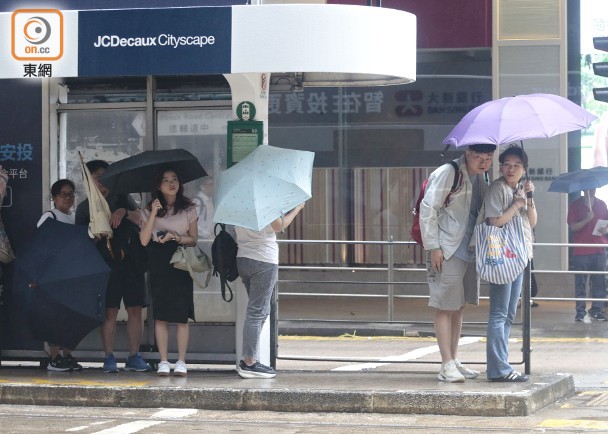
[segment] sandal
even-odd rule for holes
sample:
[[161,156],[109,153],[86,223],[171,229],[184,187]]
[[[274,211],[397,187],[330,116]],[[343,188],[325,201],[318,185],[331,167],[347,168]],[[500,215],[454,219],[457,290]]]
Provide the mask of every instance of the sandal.
[[514,370],[510,373],[504,376],[496,378],[492,378],[488,381],[495,382],[525,382],[529,380],[529,377]]

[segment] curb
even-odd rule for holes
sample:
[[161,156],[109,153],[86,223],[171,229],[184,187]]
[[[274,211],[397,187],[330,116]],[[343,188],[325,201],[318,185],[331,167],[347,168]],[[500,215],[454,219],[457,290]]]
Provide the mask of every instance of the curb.
[[344,412],[410,414],[431,414],[502,417],[507,416],[527,416],[548,405],[574,394],[574,382],[570,373],[539,377],[519,388],[505,389],[501,392],[475,392],[455,389],[448,391],[392,390],[340,390],[308,388],[274,387],[272,383],[255,383],[259,388],[175,387],[143,386],[139,387],[111,386],[90,386],[46,384],[41,385],[4,383],[0,385],[0,403],[19,405],[78,406],[152,408],[192,408],[210,410],[230,410],[296,412]]

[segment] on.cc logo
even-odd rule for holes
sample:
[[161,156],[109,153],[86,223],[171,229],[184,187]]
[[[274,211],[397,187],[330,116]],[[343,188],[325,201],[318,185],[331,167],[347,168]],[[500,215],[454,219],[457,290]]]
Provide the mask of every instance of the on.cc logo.
[[39,45],[44,43],[50,38],[51,34],[51,27],[49,23],[45,18],[39,16],[35,16],[28,19],[25,24],[23,28],[24,37],[28,42],[32,44]]
[[12,28],[11,43],[12,54],[13,58],[19,61],[50,61],[59,60],[63,55],[63,14],[58,9],[20,9],[13,12],[11,24]]

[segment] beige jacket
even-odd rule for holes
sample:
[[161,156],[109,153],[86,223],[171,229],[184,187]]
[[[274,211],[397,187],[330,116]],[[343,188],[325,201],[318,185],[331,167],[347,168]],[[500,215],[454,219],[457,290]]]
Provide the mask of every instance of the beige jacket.
[[[436,169],[429,177],[424,197],[420,205],[420,219],[421,233],[425,250],[442,249],[445,259],[449,259],[458,248],[465,234],[472,199],[473,189],[466,166],[465,155],[457,159],[462,175],[462,183],[450,197],[449,203],[444,207],[444,203],[454,182],[455,171],[450,164],[445,164]],[[480,185],[482,197],[485,196],[488,186],[484,181]]]

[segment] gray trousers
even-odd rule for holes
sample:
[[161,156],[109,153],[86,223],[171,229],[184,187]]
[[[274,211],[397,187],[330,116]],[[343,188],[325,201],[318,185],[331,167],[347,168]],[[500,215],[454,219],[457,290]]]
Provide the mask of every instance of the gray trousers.
[[237,266],[240,278],[241,277],[248,294],[249,298],[243,329],[243,334],[242,355],[243,359],[249,357],[259,361],[258,353],[259,341],[262,327],[270,312],[270,303],[273,291],[278,278],[278,265],[242,257],[237,257]]

